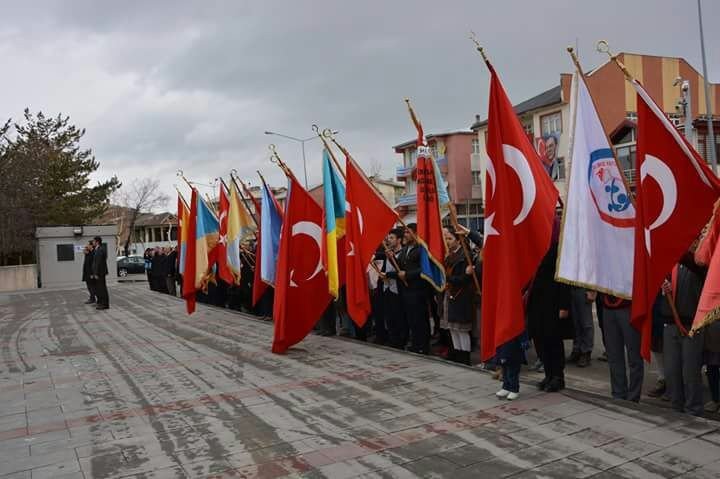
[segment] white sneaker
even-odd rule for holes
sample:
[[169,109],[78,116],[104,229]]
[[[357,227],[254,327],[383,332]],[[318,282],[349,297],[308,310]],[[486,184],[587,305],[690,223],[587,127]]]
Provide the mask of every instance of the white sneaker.
[[506,398],[510,393],[511,392],[504,389],[500,389],[496,394],[497,397],[501,399]]
[[519,397],[519,393],[513,392],[509,392],[507,395],[507,400],[511,401],[516,399]]

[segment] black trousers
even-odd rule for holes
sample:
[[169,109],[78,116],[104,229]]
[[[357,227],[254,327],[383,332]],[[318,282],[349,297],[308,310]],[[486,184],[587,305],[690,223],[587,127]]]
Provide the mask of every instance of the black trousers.
[[388,291],[383,293],[382,298],[382,313],[384,320],[384,324],[388,332],[388,345],[394,348],[400,349],[404,349],[407,343],[409,332],[407,317],[403,309],[402,302],[400,295]]
[[540,350],[546,377],[551,378],[557,377],[564,379],[565,359],[564,343],[560,336],[545,336],[538,339],[541,344]]
[[106,282],[106,276],[99,276],[95,281],[97,301],[98,305],[103,306],[109,306],[109,295]]
[[97,301],[96,292],[95,280],[93,279],[89,279],[86,281],[86,285],[89,293],[89,300],[94,302]]
[[417,353],[425,354],[429,354],[430,348],[430,330],[428,302],[426,293],[422,291],[405,290],[402,294],[402,302],[407,318],[411,339],[411,345],[410,350]]

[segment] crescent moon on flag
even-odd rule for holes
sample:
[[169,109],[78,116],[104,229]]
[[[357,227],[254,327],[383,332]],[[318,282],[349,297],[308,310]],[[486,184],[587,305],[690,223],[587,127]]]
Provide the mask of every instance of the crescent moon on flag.
[[[303,234],[308,236],[314,240],[318,247],[318,262],[316,268],[312,274],[302,282],[310,281],[322,271],[322,259],[320,254],[321,248],[322,229],[318,224],[308,221],[301,221],[294,224],[292,228],[292,236]],[[290,285],[296,287],[298,286],[293,280],[294,269],[292,270],[290,276]]]
[[663,205],[660,213],[656,220],[647,228],[645,228],[645,241],[647,250],[650,255],[651,249],[650,235],[651,231],[661,226],[668,221],[676,206],[677,202],[677,186],[675,178],[669,167],[660,159],[652,155],[646,154],[645,159],[640,169],[641,183],[647,176],[651,176],[657,183],[663,195]]
[[486,170],[487,174],[490,178],[492,186],[491,194],[490,197],[493,198],[494,196],[496,185],[496,175],[493,162],[490,158],[486,165]]
[[[363,234],[364,226],[364,222],[362,212],[360,208],[358,207],[357,209],[358,223],[361,236]],[[354,256],[355,252],[354,243],[350,242],[350,250],[347,254],[347,256]],[[350,211],[348,208],[346,211]]]
[[521,210],[513,221],[513,225],[516,226],[523,222],[529,214],[534,204],[536,196],[536,187],[534,177],[528,161],[521,151],[514,146],[503,144],[502,146],[505,163],[514,170],[521,184],[523,200]]

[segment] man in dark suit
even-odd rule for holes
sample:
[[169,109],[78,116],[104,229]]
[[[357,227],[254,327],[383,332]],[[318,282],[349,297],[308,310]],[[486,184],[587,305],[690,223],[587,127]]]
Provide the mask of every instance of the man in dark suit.
[[397,260],[400,271],[386,274],[388,278],[399,279],[400,296],[409,327],[411,339],[410,351],[423,354],[429,354],[430,348],[429,297],[428,284],[421,276],[420,252],[416,236],[416,223],[410,223],[404,234],[404,246],[398,255]]
[[84,257],[82,279],[86,283],[89,294],[89,298],[84,304],[92,304],[96,303],[95,280],[93,279],[92,266],[94,245],[92,240],[84,248]]
[[107,262],[107,255],[105,251],[102,247],[102,237],[96,236],[93,241],[94,245],[92,268],[92,278],[95,282],[97,301],[97,305],[96,309],[100,310],[109,309],[109,295],[106,282],[106,277],[108,273]]

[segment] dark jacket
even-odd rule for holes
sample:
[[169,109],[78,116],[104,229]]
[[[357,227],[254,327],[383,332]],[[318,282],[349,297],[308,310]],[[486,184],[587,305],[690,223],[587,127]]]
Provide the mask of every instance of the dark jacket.
[[[682,323],[686,328],[690,328],[696,312],[703,286],[704,280],[701,270],[694,268],[692,269],[684,264],[680,264],[678,268],[676,291],[673,292],[676,307]],[[663,319],[666,324],[674,324],[673,314],[667,299],[663,298],[658,305],[659,314]]]
[[[405,271],[406,275],[405,279],[406,285],[401,281],[398,282],[401,293],[404,291],[411,293],[427,292],[427,282],[420,276],[421,272],[420,259],[420,248],[417,244],[410,247],[404,246],[397,257],[397,263],[401,270]],[[396,272],[389,272],[387,276],[396,280],[398,277]]]
[[553,337],[560,336],[564,339],[572,339],[574,335],[574,328],[572,318],[559,319],[559,313],[560,309],[570,311],[570,286],[554,280],[557,256],[557,244],[553,244],[543,259],[539,267],[530,289],[527,306],[528,334],[531,338]]
[[85,282],[90,281],[93,274],[92,266],[93,264],[93,251],[91,250],[85,254],[84,258],[82,276],[82,281]]
[[107,255],[102,247],[98,247],[93,251],[92,270],[92,274],[97,277],[103,277],[108,275],[107,260]]
[[469,323],[473,320],[474,314],[474,287],[472,276],[466,274],[467,263],[462,248],[450,253],[446,258],[445,262],[448,302],[447,318],[449,323]]
[[165,272],[166,276],[171,278],[175,278],[177,273],[177,251],[173,251],[167,255],[165,265]]

